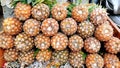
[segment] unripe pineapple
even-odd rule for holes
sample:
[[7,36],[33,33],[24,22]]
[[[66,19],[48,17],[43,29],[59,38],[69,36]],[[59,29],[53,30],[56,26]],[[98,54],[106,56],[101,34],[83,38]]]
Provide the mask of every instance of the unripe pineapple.
[[86,21],[82,22],[78,25],[78,31],[79,35],[83,38],[87,38],[93,35],[95,29],[94,25],[90,22]]
[[69,53],[67,49],[66,50],[58,51],[54,51],[52,54],[52,59],[50,59],[54,62],[60,64],[58,65],[63,65],[64,64],[68,61],[68,57]]
[[61,29],[66,35],[70,35],[74,34],[77,30],[77,24],[75,20],[71,18],[67,18],[63,20],[60,25]]
[[88,14],[88,10],[86,6],[82,5],[77,5],[79,6],[75,6],[72,11],[72,16],[77,22],[81,22],[86,20],[88,16],[89,12]]
[[19,63],[16,61],[12,62],[7,62],[4,64],[4,68],[20,68],[20,63]]
[[6,18],[3,22],[3,28],[4,32],[11,35],[15,35],[22,31],[22,23],[18,20],[15,18]]
[[99,51],[101,47],[100,41],[93,37],[90,37],[86,39],[84,43],[84,48],[87,52],[91,53],[95,53]]
[[20,20],[25,20],[29,18],[31,14],[31,6],[29,4],[25,4],[20,2],[18,3],[17,4],[14,10],[15,17],[19,19]]
[[92,11],[90,15],[90,19],[93,24],[97,26],[98,25],[99,25],[105,22],[106,20],[107,22],[107,14],[106,9],[99,7],[97,8],[96,8]]
[[98,54],[91,54],[87,55],[86,59],[85,63],[86,61],[86,67],[89,68],[103,68],[104,64],[104,61],[102,57]]
[[84,63],[83,55],[82,55],[80,51],[76,52],[71,52],[69,56],[69,61],[71,65],[75,68],[82,68]]
[[17,35],[15,39],[15,43],[16,49],[17,49],[23,52],[25,51],[29,51],[31,48],[32,50],[32,48],[34,45],[33,41],[34,42],[33,38],[28,36],[28,35],[24,33],[21,33]]
[[51,11],[52,17],[58,21],[65,19],[67,16],[67,11],[66,7],[60,4],[55,4],[57,5],[53,6]]
[[52,36],[56,34],[58,32],[59,26],[58,22],[54,19],[53,18],[49,18],[47,19],[46,19],[42,22],[41,29],[44,35],[47,36]]
[[50,10],[48,6],[42,3],[40,3],[36,5],[32,8],[32,12],[30,13],[32,13],[32,17],[38,20],[42,21],[47,18],[48,18],[49,14],[50,14]]
[[81,37],[77,35],[74,35],[70,37],[69,40],[69,48],[73,51],[80,51],[82,48],[84,43],[82,38]]
[[18,58],[19,63],[20,61],[21,67],[22,68],[24,68],[25,65],[29,65],[33,63],[34,61],[34,57],[35,59],[34,55],[34,51],[32,49],[31,51],[25,52],[21,52]]
[[59,33],[57,34],[51,38],[51,44],[52,48],[54,48],[56,50],[63,50],[67,47],[68,43],[68,39],[66,35],[61,33]]
[[95,32],[95,36],[98,40],[102,41],[106,41],[110,40],[110,39],[113,35],[113,30],[112,26],[108,23],[104,23],[100,25],[96,28]]
[[49,48],[50,46],[50,38],[45,36],[41,34],[36,36],[34,41],[36,48],[38,48],[42,50],[45,50]]
[[4,55],[4,59],[7,61],[11,62],[12,61],[16,61],[18,58],[18,51],[15,49],[11,49],[13,48],[5,50]]
[[52,53],[51,51],[47,50],[43,50],[39,51],[36,57],[37,61],[42,62],[49,61],[51,59]]
[[119,59],[116,55],[107,53],[107,54],[104,55],[104,64],[105,68],[120,68]]
[[27,20],[26,20],[23,26],[23,29],[25,33],[31,36],[37,36],[35,35],[39,34],[40,30],[40,25],[38,21],[34,19],[29,19]]
[[106,42],[105,47],[108,52],[111,53],[118,54],[116,53],[120,52],[120,39],[116,37],[112,37],[111,39]]

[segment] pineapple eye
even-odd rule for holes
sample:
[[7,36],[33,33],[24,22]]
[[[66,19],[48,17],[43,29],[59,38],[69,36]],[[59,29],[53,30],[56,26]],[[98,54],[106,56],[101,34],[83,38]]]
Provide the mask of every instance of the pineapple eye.
[[82,10],[79,10],[78,13],[81,14],[83,13]]

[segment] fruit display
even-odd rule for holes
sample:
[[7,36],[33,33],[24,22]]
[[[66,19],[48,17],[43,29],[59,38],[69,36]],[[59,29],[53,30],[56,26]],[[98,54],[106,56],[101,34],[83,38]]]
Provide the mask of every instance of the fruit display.
[[[116,36],[116,30],[113,29],[115,29],[111,23],[108,19],[108,17],[106,9],[94,4],[77,4],[69,2],[66,4],[55,2],[57,0],[13,0],[14,8],[14,16],[12,17],[5,18],[2,23],[3,27],[2,31],[0,33],[0,49],[4,50],[3,54],[0,53],[0,65],[1,63],[3,64],[2,68],[120,68],[120,38]],[[1,59],[5,60],[3,63],[2,62]]]

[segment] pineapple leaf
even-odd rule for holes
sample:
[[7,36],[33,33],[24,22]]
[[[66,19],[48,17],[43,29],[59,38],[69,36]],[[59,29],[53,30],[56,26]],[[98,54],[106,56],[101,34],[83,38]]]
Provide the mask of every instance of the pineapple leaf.
[[77,6],[75,4],[71,3],[67,8],[68,12],[67,16],[70,17],[71,17],[71,14],[73,7]]
[[36,56],[38,54],[39,50],[40,49],[36,49],[34,52],[34,56]]
[[27,4],[28,4],[32,3],[33,0],[27,0]]
[[81,51],[80,53],[82,54],[82,59],[83,57],[84,61],[87,55],[87,53]]

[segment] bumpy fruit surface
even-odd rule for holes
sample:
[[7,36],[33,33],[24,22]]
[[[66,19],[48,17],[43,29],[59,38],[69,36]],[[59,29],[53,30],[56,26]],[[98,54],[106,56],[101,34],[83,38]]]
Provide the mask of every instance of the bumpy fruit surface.
[[17,35],[15,39],[15,43],[16,49],[17,49],[23,52],[25,51],[29,51],[31,48],[32,50],[32,48],[34,45],[33,41],[34,42],[33,38],[28,36],[28,35],[24,33],[21,33]]
[[42,3],[35,5],[32,9],[32,14],[33,18],[37,19],[38,20],[42,21],[47,18],[48,18],[49,14],[50,14],[50,10],[48,6]]
[[93,37],[90,37],[86,39],[84,43],[84,48],[87,52],[91,53],[95,53],[99,51],[101,47],[100,41]]
[[67,16],[67,10],[65,6],[64,8],[64,6],[60,4],[56,4],[55,7],[54,5],[51,11],[51,13],[54,19],[56,19],[58,21],[65,19]]
[[20,31],[21,33],[22,27],[22,23],[18,20],[15,18],[6,18],[3,22],[3,28],[4,32],[11,35],[15,35],[19,33]]
[[70,37],[69,40],[69,45],[68,45],[71,50],[74,51],[80,51],[82,48],[84,44],[83,40],[80,36],[76,35],[74,35]]
[[120,52],[120,39],[116,37],[112,37],[109,41],[106,42],[105,47],[108,52],[111,53],[118,54],[116,53]]
[[98,40],[102,41],[106,41],[110,40],[110,39],[113,35],[113,30],[112,26],[108,23],[104,23],[100,25],[96,28],[95,32],[95,36]]
[[35,35],[39,34],[40,30],[40,24],[37,20],[33,19],[29,19],[27,20],[26,20],[23,26],[23,29],[25,33],[31,36],[37,36]]
[[45,36],[41,34],[39,36],[38,34],[35,38],[34,42],[36,47],[42,50],[45,50],[49,48],[50,46],[50,38]]
[[60,25],[61,29],[66,35],[70,35],[74,34],[77,30],[77,24],[75,20],[71,18],[67,18],[63,20]]
[[75,6],[72,11],[72,16],[77,22],[81,22],[87,19],[89,12],[88,14],[88,10],[86,6],[82,5],[77,5],[79,6]]
[[9,35],[2,32],[1,34],[0,32],[0,47],[4,49],[12,48],[14,45],[14,41],[13,37]]
[[51,59],[52,53],[51,51],[47,50],[41,50],[43,51],[39,51],[36,57],[37,61],[42,62],[49,61]]
[[96,54],[89,54],[86,58],[86,67],[89,68],[103,68],[104,64],[104,60],[103,59],[100,55]]
[[16,61],[18,58],[18,51],[15,49],[7,49],[6,51],[5,49],[4,55],[4,59],[7,61],[11,62],[12,61]]
[[78,31],[79,35],[83,38],[87,38],[93,35],[95,29],[94,25],[90,22],[86,21],[82,22],[78,25]]
[[105,68],[120,68],[119,59],[116,55],[107,53],[107,54],[104,55],[104,64]]
[[105,22],[106,20],[107,22],[107,14],[106,9],[99,7],[97,8],[96,8],[92,11],[90,15],[90,19],[95,26],[96,24],[96,26],[101,24]]
[[77,52],[71,52],[69,56],[69,61],[71,65],[75,68],[79,68],[83,67],[84,62],[83,55],[79,52],[81,51]]
[[58,23],[55,19],[51,18],[47,18],[49,19],[46,19],[42,22],[41,29],[44,35],[47,36],[52,36],[56,34],[57,34],[59,28],[59,24]]
[[53,49],[58,50],[63,50],[67,47],[68,43],[68,39],[66,35],[61,33],[59,33],[57,34],[51,38],[51,45]]
[[6,62],[4,65],[5,68],[20,68],[20,63],[16,61],[12,62]]
[[20,20],[25,20],[29,18],[31,14],[31,6],[28,4],[24,4],[20,2],[18,3],[17,4],[14,11],[15,17],[19,19]]
[[59,63],[61,65],[65,64],[68,60],[68,57],[69,53],[67,49],[66,50],[58,51],[54,51],[52,54],[52,61],[56,63]]

